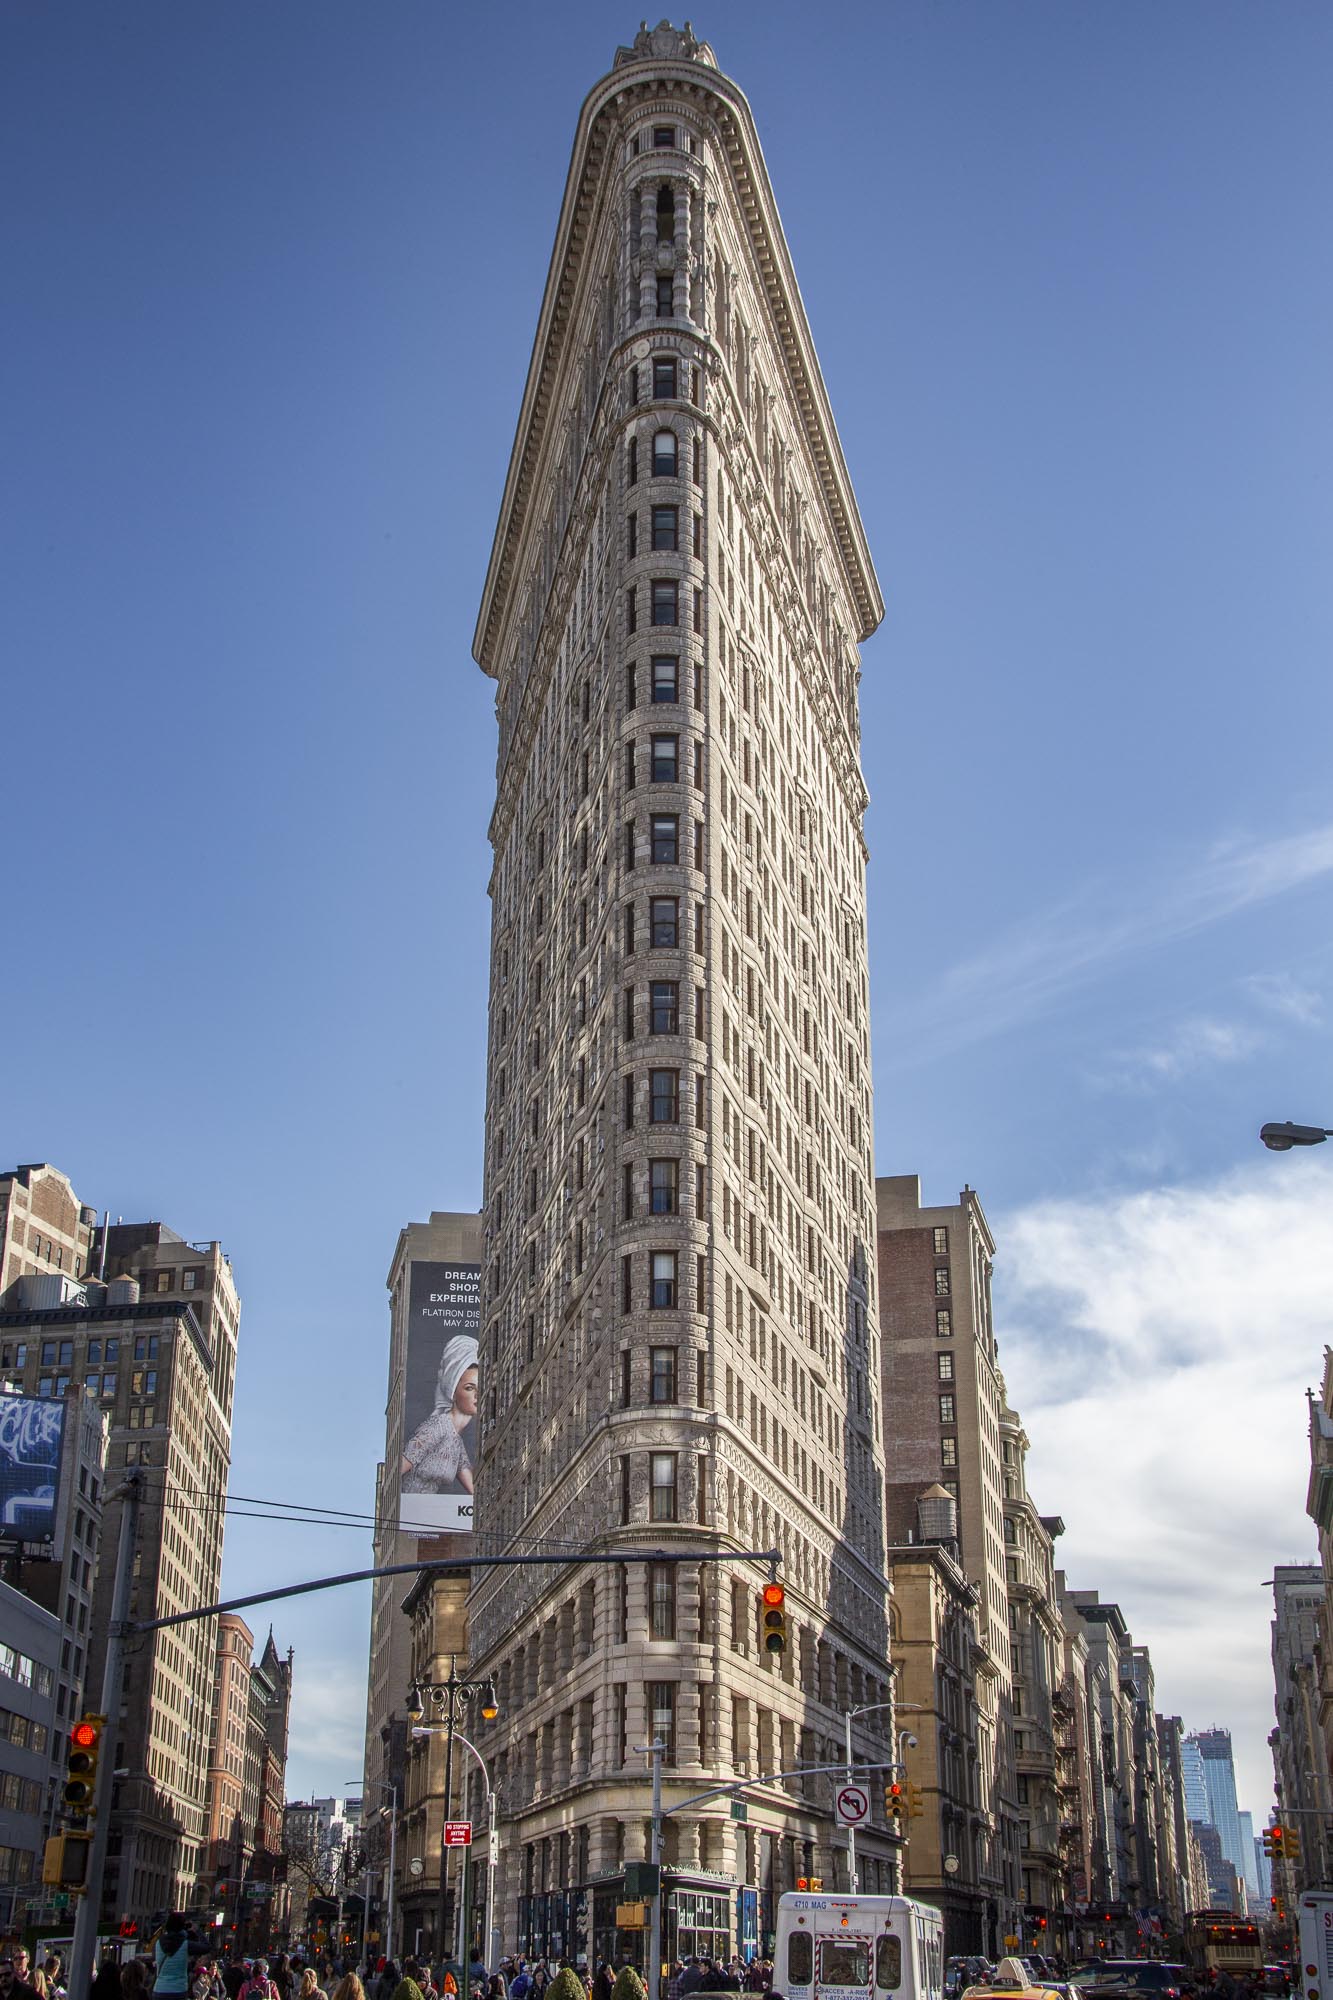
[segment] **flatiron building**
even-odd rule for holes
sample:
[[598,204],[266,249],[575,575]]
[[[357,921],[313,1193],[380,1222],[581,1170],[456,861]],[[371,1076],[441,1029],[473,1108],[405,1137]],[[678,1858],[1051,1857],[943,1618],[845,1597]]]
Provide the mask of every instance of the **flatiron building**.
[[[892,1752],[877,1291],[858,648],[882,618],[882,602],[749,105],[704,42],[665,23],[623,47],[582,108],[476,632],[475,658],[495,682],[499,741],[494,817],[481,1339],[482,1420],[475,1521],[479,1553],[569,1552],[569,1566],[476,1572],[469,1608],[470,1674],[494,1678],[499,1717],[472,1727],[501,1797],[500,1931],[530,1952],[642,1956],[640,1933],[615,1927],[649,1840],[648,1742],[666,1744],[665,1956],[765,1946],[778,1893],[801,1879],[846,1883],[829,1775],[778,1776],[841,1757],[845,1710],[876,1705],[855,1727],[856,1755],[882,1765]],[[791,1640],[781,1657],[762,1650],[758,1606],[765,1570],[755,1562],[655,1563],[652,1551],[781,1549]],[[857,1840],[861,1888],[892,1887],[898,1866],[877,1772],[871,1823]],[[671,1806],[740,1775],[749,1780],[743,1825],[723,1795],[674,1815]],[[624,1568],[586,1558],[643,1551]]]

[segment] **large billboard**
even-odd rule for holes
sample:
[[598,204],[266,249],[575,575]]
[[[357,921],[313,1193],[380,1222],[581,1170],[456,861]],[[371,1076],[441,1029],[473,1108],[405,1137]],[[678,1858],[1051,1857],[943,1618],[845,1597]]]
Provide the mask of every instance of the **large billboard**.
[[403,1450],[399,1513],[399,1529],[414,1533],[471,1532],[473,1521],[473,1469],[477,1454],[480,1264],[413,1262],[411,1269],[404,1388]]
[[0,1540],[53,1541],[66,1406],[60,1401],[0,1391]]

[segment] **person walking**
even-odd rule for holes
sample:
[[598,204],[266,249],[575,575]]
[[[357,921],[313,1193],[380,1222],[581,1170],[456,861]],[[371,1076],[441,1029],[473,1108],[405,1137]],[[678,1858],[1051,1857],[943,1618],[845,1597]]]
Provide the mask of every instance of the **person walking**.
[[278,2000],[277,1989],[269,1976],[267,1960],[258,1957],[254,1962],[250,1975],[241,1989],[239,2000]]
[[152,1990],[154,1996],[170,1996],[170,2000],[185,2000],[190,1988],[189,1953],[189,1932],[185,1916],[173,1911],[153,1938],[154,1976]]

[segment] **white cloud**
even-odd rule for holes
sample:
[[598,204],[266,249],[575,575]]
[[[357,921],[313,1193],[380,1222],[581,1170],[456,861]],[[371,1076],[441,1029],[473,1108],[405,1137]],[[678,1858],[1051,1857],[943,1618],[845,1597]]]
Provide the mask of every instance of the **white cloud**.
[[353,1662],[340,1655],[321,1657],[317,1649],[304,1651],[294,1675],[289,1741],[287,1795],[294,1798],[325,1794],[342,1795],[363,1767],[366,1696],[366,1664],[364,1649]]
[[1119,1602],[1137,1641],[1152,1648],[1159,1710],[1181,1713],[1192,1728],[1220,1721],[1232,1727],[1244,1804],[1262,1814],[1272,1794],[1266,1737],[1273,1724],[1273,1690],[1268,1651],[1272,1596],[1259,1587],[1276,1562],[1316,1560],[1314,1529],[1303,1511],[1308,1462],[1305,1387],[1318,1385],[1325,1341],[1333,1337],[1333,1174],[1318,1156],[1302,1155],[1295,1163],[1264,1160],[1215,1183],[1106,1198],[1044,1201],[1001,1219],[998,1285],[1003,1364],[1011,1397],[1031,1438],[1030,1485],[1035,1504],[1067,1522],[1056,1555],[1073,1583]]
[[876,1024],[889,1051],[901,1048],[909,1061],[981,1040],[1045,1014],[1065,993],[1095,980],[1123,959],[1178,941],[1290,891],[1333,875],[1333,823],[1268,841],[1237,838],[1215,844],[1206,854],[1155,869],[1151,884],[1107,880],[1086,882],[1075,896],[1025,918],[978,954],[949,968],[937,983]]

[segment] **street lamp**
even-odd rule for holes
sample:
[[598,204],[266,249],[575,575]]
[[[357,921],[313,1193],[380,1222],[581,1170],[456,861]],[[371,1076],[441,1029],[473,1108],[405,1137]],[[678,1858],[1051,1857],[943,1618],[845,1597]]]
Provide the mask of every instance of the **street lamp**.
[[[854,1718],[867,1713],[886,1709],[893,1710],[898,1704],[891,1701],[856,1705],[844,1712],[846,1782],[850,1785],[853,1781],[852,1723]],[[858,1880],[856,1860],[855,1827],[850,1824],[847,1829],[848,1847],[849,1893],[855,1896],[858,1892]]]
[[[456,1655],[450,1655],[450,1677],[441,1683],[418,1680],[413,1683],[406,1702],[406,1718],[414,1728],[422,1723],[427,1702],[446,1730],[446,1745],[443,1791],[443,1820],[448,1822],[452,1787],[453,1748],[456,1729],[466,1713],[466,1706],[474,1698],[481,1696],[481,1713],[484,1721],[494,1720],[499,1711],[492,1679],[474,1680],[456,1675]],[[441,1837],[439,1933],[438,1941],[440,1958],[445,1959],[448,1928],[448,1849],[445,1845],[442,1824]],[[464,1904],[460,1897],[458,1929],[462,1930],[466,1915]],[[463,1954],[459,1951],[460,1972]]]
[[1322,1143],[1328,1138],[1333,1136],[1333,1128],[1320,1128],[1287,1122],[1264,1123],[1258,1136],[1268,1149],[1278,1152],[1290,1150],[1295,1147],[1308,1147]]

